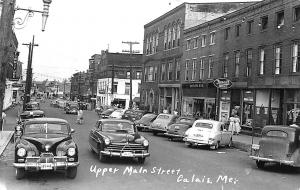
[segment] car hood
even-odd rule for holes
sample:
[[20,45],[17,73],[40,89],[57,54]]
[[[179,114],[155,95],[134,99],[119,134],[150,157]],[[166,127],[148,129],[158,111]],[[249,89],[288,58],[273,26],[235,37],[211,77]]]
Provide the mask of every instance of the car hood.
[[39,115],[44,114],[44,111],[40,110],[33,110],[31,111],[25,111],[20,115]]
[[129,142],[133,143],[138,141],[137,140],[141,138],[141,136],[140,135],[135,133],[136,134],[120,133],[116,133],[102,132],[102,135],[110,139],[111,142]]
[[64,134],[34,134],[34,136],[32,135],[23,135],[22,139],[23,139],[35,145],[38,150],[41,151],[47,151],[46,148],[47,147],[48,147],[48,151],[55,151],[56,147],[62,142],[70,139],[72,138],[68,135]]

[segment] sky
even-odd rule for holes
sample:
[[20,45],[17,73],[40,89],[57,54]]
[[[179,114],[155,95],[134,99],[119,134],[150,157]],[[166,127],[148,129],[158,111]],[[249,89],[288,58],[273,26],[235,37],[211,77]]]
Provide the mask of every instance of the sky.
[[[27,24],[24,28],[20,29],[16,27],[15,31],[19,44],[18,50],[20,53],[19,59],[23,63],[23,70],[27,68],[28,50],[28,46],[22,44],[31,42],[34,34],[35,38],[35,43],[39,45],[33,49],[33,62],[32,66],[35,80],[54,79],[61,80],[69,78],[77,71],[85,71],[88,69],[89,59],[92,55],[101,53],[101,50],[105,50],[109,48],[109,52],[121,52],[130,49],[128,45],[122,43],[122,41],[136,41],[141,43],[133,46],[133,50],[138,50],[142,53],[144,25],[148,23],[184,2],[220,2],[224,0],[196,0],[192,1],[176,0],[88,0],[82,1],[78,0],[52,0],[45,32],[41,32],[42,20],[42,15],[36,12],[33,17],[30,17]],[[16,0],[16,6],[22,8],[29,8],[37,10],[43,10],[43,0]],[[21,11],[16,11],[15,18],[23,18],[27,12]],[[240,2],[244,0],[230,0],[230,2]]]

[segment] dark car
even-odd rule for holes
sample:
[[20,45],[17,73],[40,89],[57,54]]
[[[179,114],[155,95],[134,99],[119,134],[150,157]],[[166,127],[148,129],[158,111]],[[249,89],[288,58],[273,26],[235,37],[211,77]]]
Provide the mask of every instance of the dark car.
[[46,116],[45,115],[44,111],[40,109],[40,106],[38,102],[30,102],[25,105],[24,110],[19,116],[19,122],[23,122],[25,120],[35,118],[42,117]]
[[178,139],[182,140],[184,137],[185,132],[190,128],[191,128],[196,119],[192,117],[191,117],[181,116],[183,117],[179,117],[176,121],[177,122],[171,125],[167,128],[167,133],[166,131],[165,136],[167,136],[169,140]]
[[139,134],[136,128],[132,122],[128,120],[116,119],[102,119],[97,122],[95,128],[90,131],[89,138],[89,145],[92,151],[96,153],[100,161],[103,162],[107,160],[107,158],[112,157],[137,158],[139,163],[144,163],[146,158],[146,157],[150,156],[149,149],[149,143],[147,139]]
[[128,111],[127,109],[122,117],[122,119],[126,119],[134,122],[142,118],[142,117],[146,112],[143,110],[135,110],[129,109]]
[[266,163],[275,163],[297,167],[300,167],[300,127],[297,125],[288,126],[278,125],[271,125],[265,126],[262,130],[262,137],[258,144],[252,144],[250,158],[254,159],[258,168],[264,168]]
[[150,114],[146,114],[140,119],[135,122],[138,130],[149,130],[149,127],[152,122],[156,119],[157,115],[156,114],[148,113]]
[[78,103],[74,102],[71,102],[67,103],[67,104],[65,108],[66,115],[67,114],[77,114],[77,113],[79,109],[78,110],[79,106],[78,108]]
[[77,146],[73,140],[71,135],[74,131],[66,120],[55,118],[36,118],[24,122],[20,132],[21,134],[20,138],[15,142],[15,159],[13,165],[16,169],[16,178],[20,179],[24,177],[27,171],[38,171],[45,170],[54,171],[65,170],[67,177],[71,178],[75,178],[77,173],[77,166],[79,165],[78,156],[78,150]]
[[99,116],[102,120],[103,119],[109,118],[110,114],[114,112],[116,110],[114,108],[110,108],[106,110],[99,114]]

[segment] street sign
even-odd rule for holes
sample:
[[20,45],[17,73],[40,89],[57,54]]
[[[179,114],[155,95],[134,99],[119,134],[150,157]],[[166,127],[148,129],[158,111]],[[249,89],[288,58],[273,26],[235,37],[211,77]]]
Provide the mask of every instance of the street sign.
[[215,79],[213,82],[213,84],[214,84],[216,88],[223,89],[227,89],[231,87],[232,86],[232,82],[228,79],[224,78],[217,78],[219,79]]

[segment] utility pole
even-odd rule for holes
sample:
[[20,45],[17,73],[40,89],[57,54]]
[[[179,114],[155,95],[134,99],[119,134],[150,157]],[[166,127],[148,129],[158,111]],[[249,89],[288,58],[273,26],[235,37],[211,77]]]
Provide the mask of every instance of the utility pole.
[[32,42],[28,44],[21,44],[24,45],[29,46],[28,61],[26,77],[26,81],[25,92],[24,97],[25,95],[23,102],[23,110],[25,109],[25,105],[30,101],[30,93],[32,85],[32,64],[33,50],[34,46],[38,46],[38,44],[35,44],[34,41],[34,35],[32,41]]
[[122,43],[127,44],[129,45],[130,49],[129,51],[127,50],[123,50],[123,52],[128,52],[130,53],[130,95],[129,108],[132,108],[132,103],[133,105],[132,98],[132,54],[134,53],[138,53],[138,51],[133,51],[132,46],[136,44],[139,44],[139,42],[135,42],[129,41],[126,42],[122,41]]
[[15,4],[15,0],[3,0],[0,2],[2,5],[1,17],[0,22],[0,112],[1,116],[0,121],[0,130],[1,132],[3,128],[2,125],[2,116],[5,92],[7,68],[9,56],[10,48],[10,41],[12,33],[12,27],[14,15],[15,11],[14,12]]

